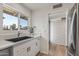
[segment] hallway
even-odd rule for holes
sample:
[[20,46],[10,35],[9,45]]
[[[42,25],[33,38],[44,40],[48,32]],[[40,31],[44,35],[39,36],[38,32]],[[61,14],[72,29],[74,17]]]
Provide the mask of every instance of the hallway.
[[55,44],[51,45],[50,43],[50,47],[49,54],[47,55],[43,53],[39,53],[38,56],[65,56],[66,54],[66,47],[63,45]]

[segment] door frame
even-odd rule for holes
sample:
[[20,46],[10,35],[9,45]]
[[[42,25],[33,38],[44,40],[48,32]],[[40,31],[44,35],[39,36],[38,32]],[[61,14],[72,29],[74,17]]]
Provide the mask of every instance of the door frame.
[[[50,50],[50,15],[53,14],[60,14],[61,12],[65,12],[61,10],[62,11],[58,11],[58,13],[49,13],[48,16],[48,26],[49,38],[49,52]],[[67,26],[67,20],[68,10],[65,10],[66,20],[66,28]],[[67,33],[66,34],[66,38],[65,42],[68,43],[66,42],[67,40]],[[66,54],[67,56],[67,51],[65,52]],[[67,31],[67,29],[65,30]],[[67,47],[66,46],[66,48],[67,48]]]

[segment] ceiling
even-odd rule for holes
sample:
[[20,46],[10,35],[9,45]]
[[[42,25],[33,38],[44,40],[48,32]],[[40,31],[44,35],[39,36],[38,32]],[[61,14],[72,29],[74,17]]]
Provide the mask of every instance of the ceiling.
[[[60,4],[58,3],[21,3],[21,5],[25,7],[26,9],[26,7],[30,10],[32,11],[44,9],[49,9],[49,7],[52,11],[53,10],[52,7],[57,4]],[[62,3],[63,5],[61,9],[61,10],[70,8],[75,4],[73,3]],[[54,10],[56,10],[55,8]]]
[[22,5],[26,7],[27,7],[33,11],[34,10],[38,10],[43,8],[50,7],[52,4],[52,6],[56,4],[57,3],[23,3]]

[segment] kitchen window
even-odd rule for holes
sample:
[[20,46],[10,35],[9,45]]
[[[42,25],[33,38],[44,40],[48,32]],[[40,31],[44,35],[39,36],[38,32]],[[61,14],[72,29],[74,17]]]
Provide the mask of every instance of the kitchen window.
[[18,30],[18,12],[13,9],[10,7],[6,5],[4,5],[3,8],[3,30]]
[[18,12],[11,8],[7,6],[4,6],[3,11],[3,30],[13,30],[11,31],[16,30],[20,30],[18,31],[23,30],[27,30],[28,28],[28,26],[29,22],[27,17],[23,14]]
[[[20,30],[27,30],[28,28],[28,19],[26,17],[22,16],[21,15],[18,21],[18,16],[15,16],[4,12],[3,15],[3,29],[6,30],[18,30],[18,26],[20,26]],[[19,21],[19,25],[18,23]]]
[[5,13],[3,13],[3,29],[6,30],[18,30],[18,17]]
[[[27,30],[28,29],[28,18],[26,16],[24,16],[24,14],[22,14],[7,6],[4,6],[4,8],[3,8],[3,30]],[[20,16],[19,15],[20,15]],[[20,18],[19,18],[20,17]]]
[[27,19],[24,15],[20,16],[19,24],[20,22],[19,26],[20,24],[20,30],[27,30],[28,28],[28,19]]

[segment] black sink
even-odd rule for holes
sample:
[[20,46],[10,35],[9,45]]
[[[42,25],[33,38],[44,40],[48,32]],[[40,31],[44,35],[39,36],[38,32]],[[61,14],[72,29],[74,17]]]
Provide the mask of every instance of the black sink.
[[14,38],[10,39],[6,39],[7,41],[16,42],[24,40],[31,38],[33,37],[25,36],[24,37]]

